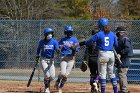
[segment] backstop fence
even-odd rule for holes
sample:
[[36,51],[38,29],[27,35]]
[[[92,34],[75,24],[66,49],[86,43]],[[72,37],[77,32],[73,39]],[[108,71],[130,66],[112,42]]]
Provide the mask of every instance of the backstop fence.
[[[80,42],[81,41],[85,40],[91,37],[91,32],[93,29],[97,29],[97,21],[95,20],[74,20],[76,21],[70,20],[0,20],[0,79],[19,80],[28,80],[32,70],[35,63],[36,50],[38,45],[39,39],[40,41],[43,37],[43,32],[44,28],[49,27],[53,29],[54,29],[54,38],[58,40],[59,41],[64,35],[64,27],[67,25],[72,25],[74,28],[74,34],[73,36],[77,38]],[[109,25],[110,25],[112,31],[116,31],[114,30],[119,26],[125,26],[133,43],[134,51],[135,55],[131,60],[131,65],[128,72],[128,80],[132,83],[139,83],[140,81],[140,68],[140,58],[139,60],[140,53],[139,48],[140,50],[140,21],[138,20],[111,20]],[[72,82],[84,82],[83,79],[85,79],[85,82],[88,81],[89,75],[89,70],[85,72],[81,72],[79,68],[81,63],[83,60],[83,56],[85,48],[86,47],[82,46],[76,56],[76,61],[73,70],[70,75],[69,77],[69,81]],[[35,73],[34,80],[43,80],[43,75],[40,69],[39,65]],[[56,73],[56,77],[58,74],[60,69],[59,62],[60,64],[59,58],[55,58]]]

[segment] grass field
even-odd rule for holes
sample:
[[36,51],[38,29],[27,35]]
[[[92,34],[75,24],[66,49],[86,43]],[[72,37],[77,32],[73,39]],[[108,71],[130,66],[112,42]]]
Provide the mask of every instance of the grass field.
[[[30,86],[31,87],[26,87],[27,83],[27,81],[14,81],[4,80],[0,80],[0,93],[43,93],[44,88],[43,90],[43,88],[44,86],[42,81],[38,82],[39,81],[33,81]],[[63,89],[63,93],[90,93],[90,87],[89,83],[77,83],[67,82],[64,87]],[[140,85],[134,84],[129,84],[129,86],[131,93],[140,93]],[[107,84],[106,93],[113,93],[112,87],[111,84]],[[54,82],[52,82],[51,85],[51,93],[58,93],[56,92],[58,91],[53,88],[54,84]]]

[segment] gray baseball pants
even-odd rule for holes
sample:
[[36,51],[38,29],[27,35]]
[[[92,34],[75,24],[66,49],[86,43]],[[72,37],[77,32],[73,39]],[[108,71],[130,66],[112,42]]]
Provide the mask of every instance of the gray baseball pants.
[[110,78],[111,79],[115,77],[115,75],[113,71],[114,71],[114,65],[115,59],[113,51],[99,51],[98,60],[98,66],[99,74],[101,79],[106,79],[106,74],[108,74]]
[[49,59],[41,58],[41,65],[40,63],[43,73],[44,71],[44,78],[50,78],[52,81],[55,77],[55,70],[54,63],[53,59]]
[[70,73],[73,67],[75,59],[72,55],[67,55],[69,56],[65,56],[61,57],[61,61],[60,66],[61,72],[60,73],[61,75],[65,75],[67,77]]

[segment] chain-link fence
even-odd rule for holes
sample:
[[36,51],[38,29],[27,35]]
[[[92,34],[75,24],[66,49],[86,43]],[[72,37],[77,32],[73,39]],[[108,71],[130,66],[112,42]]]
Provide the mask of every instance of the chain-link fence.
[[[55,39],[60,40],[64,35],[64,27],[67,25],[72,25],[74,28],[74,37],[78,38],[79,42],[89,38],[91,36],[91,32],[93,29],[97,29],[97,21],[95,20],[79,20],[75,21],[69,20],[33,20],[35,21],[29,20],[1,20],[0,23],[0,79],[24,80],[28,80],[32,70],[35,63],[36,50],[38,45],[38,41],[43,38],[43,32],[44,28],[49,27],[53,28],[55,33]],[[140,36],[139,28],[140,30],[140,21],[136,21],[116,20],[117,21],[112,20],[110,23],[111,30],[113,31],[119,26],[124,26],[127,28],[129,35],[133,42],[134,48],[135,49],[139,49],[140,47],[139,39],[140,39],[139,34]],[[78,78],[81,78],[88,79],[89,75],[89,71],[87,71],[83,74],[84,73],[80,71],[79,67],[81,63],[83,60],[83,56],[85,47],[81,47],[79,51],[76,55],[76,60],[73,71],[71,73],[69,77],[71,82],[82,82],[84,81]],[[140,59],[138,59],[139,55],[137,55],[136,58],[133,58],[132,61],[130,68],[128,72],[128,79],[131,83],[135,83],[140,82],[140,68],[139,70],[140,64]],[[34,80],[43,80],[43,75],[40,69],[40,67],[39,66],[34,76]],[[59,63],[60,63],[58,59],[55,59],[56,72],[56,76],[58,75],[59,71]]]

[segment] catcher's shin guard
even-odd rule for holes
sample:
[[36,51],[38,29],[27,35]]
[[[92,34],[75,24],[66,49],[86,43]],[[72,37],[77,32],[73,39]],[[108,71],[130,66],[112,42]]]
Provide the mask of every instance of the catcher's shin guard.
[[116,78],[112,78],[111,81],[111,82],[113,86],[114,93],[118,93],[117,82]]
[[106,79],[101,79],[101,93],[105,93],[106,85]]

